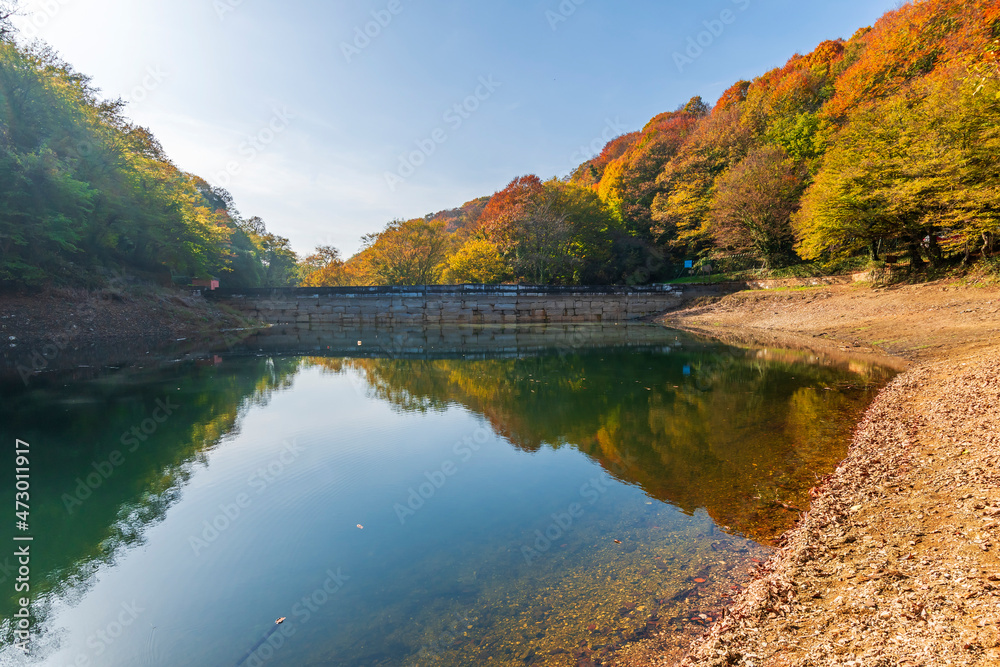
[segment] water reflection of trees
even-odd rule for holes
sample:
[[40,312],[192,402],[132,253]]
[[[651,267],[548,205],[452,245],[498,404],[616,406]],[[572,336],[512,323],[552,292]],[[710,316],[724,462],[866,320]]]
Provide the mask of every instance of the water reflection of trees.
[[719,524],[767,543],[796,516],[787,507],[805,507],[809,489],[845,454],[853,426],[875,392],[888,378],[888,370],[862,364],[825,365],[801,353],[701,346],[689,353],[683,349],[634,351],[606,349],[519,359],[471,360],[309,359],[333,372],[360,373],[373,395],[408,411],[438,410],[457,404],[485,417],[496,432],[524,451],[533,452],[544,446],[572,446],[591,457],[620,479],[641,486],[648,494],[691,512],[703,506]]
[[[185,363],[155,370],[125,370],[82,382],[38,381],[0,403],[0,437],[38,443],[32,463],[33,531],[59,547],[39,551],[33,562],[33,588],[37,594],[74,599],[84,594],[98,569],[141,542],[147,529],[164,518],[195,468],[223,439],[239,433],[241,419],[253,406],[265,404],[274,392],[287,388],[303,365],[359,375],[375,397],[408,411],[431,411],[459,405],[485,417],[496,432],[527,453],[546,447],[576,447],[621,479],[687,511],[705,507],[718,523],[763,541],[772,536],[783,522],[775,519],[775,500],[804,505],[808,488],[843,454],[854,419],[887,376],[877,368],[823,366],[797,354],[674,343],[674,347],[592,349],[515,359],[422,360],[272,357],[243,359],[237,363]],[[147,418],[156,400],[170,396],[180,407],[82,505],[68,513],[63,500],[94,467],[121,446],[121,435]],[[0,597],[0,615],[10,618],[13,599]],[[45,625],[46,608],[36,607],[38,628]]]
[[[184,363],[157,370],[126,370],[87,381],[64,384],[56,377],[47,382],[40,378],[24,391],[8,395],[0,405],[0,430],[4,439],[20,438],[32,444],[32,531],[38,541],[51,547],[34,551],[32,559],[32,587],[36,627],[45,627],[47,600],[55,596],[68,600],[79,599],[86,591],[96,571],[142,541],[148,528],[161,520],[180,495],[195,466],[227,436],[238,433],[240,420],[252,406],[266,403],[274,392],[288,386],[300,366],[297,359],[252,359],[238,364]],[[121,435],[148,419],[158,400],[168,399],[179,406],[133,453],[123,446]],[[80,480],[95,472],[94,463],[108,462],[114,450],[123,453],[124,462],[79,504],[66,501],[75,496]],[[9,596],[0,597],[0,617],[10,618],[14,602]]]

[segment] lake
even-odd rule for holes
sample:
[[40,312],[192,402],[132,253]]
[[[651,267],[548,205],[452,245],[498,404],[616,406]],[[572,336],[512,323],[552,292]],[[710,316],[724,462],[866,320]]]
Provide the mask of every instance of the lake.
[[[597,664],[625,643],[664,632],[680,641],[704,631],[740,583],[808,505],[808,494],[845,454],[855,422],[893,372],[878,366],[803,352],[732,346],[647,324],[625,326],[508,327],[435,331],[299,331],[279,328],[214,350],[168,358],[152,355],[119,367],[46,374],[3,384],[0,433],[13,467],[16,438],[30,446],[31,526],[26,534],[6,520],[0,540],[30,534],[33,641],[30,657],[14,647],[16,557],[0,555],[1,664],[54,666],[557,665]],[[14,499],[14,475],[0,479],[3,499]]]

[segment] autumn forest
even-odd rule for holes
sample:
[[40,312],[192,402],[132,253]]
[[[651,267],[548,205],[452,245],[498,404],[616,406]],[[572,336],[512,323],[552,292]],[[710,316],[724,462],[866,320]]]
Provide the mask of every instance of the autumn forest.
[[151,132],[128,121],[121,102],[102,100],[87,78],[46,48],[19,45],[10,34],[0,37],[0,283],[7,285],[99,284],[116,270],[165,279],[217,277],[231,287],[523,282],[541,284],[638,284],[676,279],[691,265],[717,271],[832,272],[855,266],[897,264],[918,271],[988,260],[997,250],[1000,220],[1000,4],[996,0],[924,0],[903,5],[846,40],[828,41],[753,80],[735,82],[713,106],[698,97],[609,142],[599,154],[560,179],[520,174],[503,189],[450,210],[390,224],[363,237],[363,249],[351,258],[326,245],[301,258],[259,218],[242,216],[228,192],[174,166]]

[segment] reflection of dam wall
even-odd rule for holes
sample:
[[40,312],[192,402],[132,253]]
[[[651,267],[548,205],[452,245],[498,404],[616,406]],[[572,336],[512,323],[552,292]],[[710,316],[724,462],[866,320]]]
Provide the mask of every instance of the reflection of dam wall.
[[557,287],[460,285],[455,286],[309,288],[222,290],[205,293],[208,297],[236,309],[247,316],[273,324],[320,325],[367,325],[504,324],[548,323],[622,322],[656,315],[678,305],[682,295],[678,288],[666,286],[620,287]]
[[523,325],[371,326],[310,326],[278,325],[245,339],[234,351],[244,350],[251,353],[337,357],[436,359],[514,358],[544,352],[616,347],[650,347],[663,348],[670,345],[678,335],[690,344],[690,338],[659,326],[638,323],[628,325],[602,324]]

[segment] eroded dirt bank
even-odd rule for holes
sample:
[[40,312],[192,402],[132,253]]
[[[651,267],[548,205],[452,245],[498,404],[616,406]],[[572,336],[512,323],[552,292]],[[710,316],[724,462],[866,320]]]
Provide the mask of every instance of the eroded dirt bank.
[[72,368],[80,364],[109,364],[142,357],[150,350],[183,340],[215,340],[225,330],[246,328],[253,325],[236,314],[222,309],[189,291],[144,287],[129,291],[115,290],[54,289],[28,293],[0,293],[0,378],[27,380],[39,373]]
[[[843,286],[784,292],[744,292],[668,314],[665,324],[730,337],[893,355],[910,367],[883,391],[857,429],[850,454],[834,474],[815,490],[812,508],[718,622],[691,649],[683,665],[824,666],[1000,665],[1000,527],[1000,346],[995,338],[1000,320],[1000,290],[936,283],[885,290]],[[657,655],[648,647],[634,651],[632,664],[677,665],[676,655]]]

